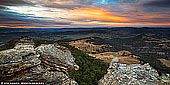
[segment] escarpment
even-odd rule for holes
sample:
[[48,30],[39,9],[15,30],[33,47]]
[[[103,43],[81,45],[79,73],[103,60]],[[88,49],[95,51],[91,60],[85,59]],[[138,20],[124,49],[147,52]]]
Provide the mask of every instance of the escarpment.
[[79,68],[79,66],[73,61],[75,60],[70,51],[66,48],[62,46],[60,46],[56,43],[52,44],[44,44],[35,48],[33,41],[29,38],[28,37],[20,39],[16,45],[13,49],[3,50],[5,51],[0,51],[0,81],[26,81],[30,82],[37,81],[45,82],[46,84],[59,85],[77,85],[78,83],[72,79],[69,78],[68,71],[71,70],[78,70]]
[[98,81],[99,85],[164,85],[162,81],[161,83],[161,80],[160,80],[158,72],[154,69],[148,64],[140,65],[142,64],[130,64],[132,65],[118,63],[119,61],[119,59],[117,58],[113,58],[107,71],[107,73],[103,78]]

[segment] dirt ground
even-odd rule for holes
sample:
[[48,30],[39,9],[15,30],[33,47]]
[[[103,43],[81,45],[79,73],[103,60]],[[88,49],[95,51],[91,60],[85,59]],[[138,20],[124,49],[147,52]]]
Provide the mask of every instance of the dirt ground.
[[165,66],[169,68],[170,66],[170,58],[169,60],[165,59],[160,59],[160,60]]
[[138,59],[128,55],[124,56],[123,54],[123,56],[118,54],[118,52],[103,52],[105,53],[93,54],[89,54],[89,56],[96,57],[98,59],[104,60],[105,62],[110,63],[113,58],[115,57],[119,58],[119,63],[128,64],[139,64],[140,63],[140,59],[139,61]]

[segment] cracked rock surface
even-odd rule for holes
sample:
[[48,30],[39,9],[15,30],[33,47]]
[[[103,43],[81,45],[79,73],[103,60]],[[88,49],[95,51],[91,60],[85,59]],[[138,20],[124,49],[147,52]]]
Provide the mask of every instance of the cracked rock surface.
[[12,49],[1,51],[0,52],[0,81],[37,81],[46,82],[47,84],[54,85],[77,85],[77,82],[72,79],[70,79],[68,74],[68,70],[78,70],[79,68],[79,66],[73,61],[75,60],[70,51],[66,48],[62,46],[59,46],[57,43],[53,44],[42,45],[35,48],[33,43],[28,42],[28,40],[27,38],[23,43],[24,39],[22,39],[22,42],[17,43],[17,45]]
[[99,85],[162,85],[159,79],[159,75],[157,71],[154,69],[148,64],[140,65],[142,64],[130,64],[132,65],[122,64],[118,63],[118,58],[113,58],[112,62],[111,62],[109,67],[107,71],[107,73],[103,78],[98,81]]

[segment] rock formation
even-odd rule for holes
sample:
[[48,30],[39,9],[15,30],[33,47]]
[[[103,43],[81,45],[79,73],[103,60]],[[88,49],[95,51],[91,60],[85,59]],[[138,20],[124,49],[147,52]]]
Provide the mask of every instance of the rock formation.
[[161,85],[161,83],[159,79],[159,75],[157,71],[151,67],[150,66],[149,64],[139,65],[141,64],[130,64],[132,65],[122,64],[118,63],[118,58],[113,58],[112,62],[110,64],[109,69],[108,67],[107,74],[103,77],[105,78],[100,79],[98,83],[100,84],[98,85]]
[[79,66],[73,61],[75,60],[70,51],[66,48],[62,46],[60,46],[56,43],[54,44],[42,45],[35,48],[34,45],[34,43],[27,38],[22,38],[24,39],[20,39],[20,40],[13,49],[6,50],[2,51],[0,51],[0,81],[39,81],[47,83],[45,84],[56,85],[77,85],[77,82],[69,78],[68,71],[69,70],[74,70],[72,69],[78,70],[79,68]]

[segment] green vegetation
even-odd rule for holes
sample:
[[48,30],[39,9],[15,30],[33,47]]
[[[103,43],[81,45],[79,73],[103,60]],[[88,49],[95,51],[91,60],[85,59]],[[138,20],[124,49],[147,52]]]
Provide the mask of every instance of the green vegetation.
[[[79,65],[80,69],[77,71],[72,71],[74,70],[69,71],[70,78],[74,79],[75,80],[81,85],[97,85],[99,79],[101,79],[106,73],[108,66],[108,64],[103,62],[103,61],[97,59],[87,55],[87,54],[69,45],[68,44],[68,43],[62,41],[58,41],[58,44],[66,47],[70,50],[72,54],[75,58],[75,62]],[[140,56],[140,60],[144,61],[144,63],[150,63],[151,66],[157,70],[160,74],[163,73],[168,73],[170,72],[170,68],[168,68],[159,61],[158,59],[162,58],[163,57],[153,53],[141,53],[137,51],[137,48],[144,46],[145,46],[144,42],[141,41],[140,40],[142,38],[137,38],[133,39],[133,38],[131,39],[114,39],[110,40],[106,39],[103,40],[99,39],[96,41],[98,45],[99,44],[108,44],[113,46],[112,51],[124,50],[128,50],[132,52],[134,54]],[[4,45],[0,48],[0,51],[10,49],[14,47],[17,41],[15,40],[10,40]],[[34,40],[35,45],[36,47],[42,44],[51,44],[55,43],[55,41],[45,40]],[[132,48],[124,46],[124,44],[131,46],[132,46]],[[139,45],[139,41],[140,41],[140,43]],[[169,51],[168,49],[167,51]]]
[[[137,36],[126,38],[115,38],[109,39],[95,38],[90,42],[94,42],[98,44],[107,44],[112,46],[111,51],[114,51],[127,50],[131,52],[135,55],[140,56],[140,58],[139,59],[145,63],[148,63],[154,68],[161,74],[162,73],[170,73],[170,68],[169,68],[164,65],[159,60],[160,58],[168,59],[169,57],[168,55],[167,58],[164,57],[167,55],[160,55],[155,52],[162,52],[169,53],[169,51],[170,49],[161,47],[156,48],[158,49],[152,48],[157,46],[162,42],[144,42],[148,40],[151,41],[153,40],[151,38],[144,34],[142,34]],[[146,49],[140,49],[144,47],[149,47]],[[165,44],[164,42],[163,44]],[[153,37],[154,39],[154,36]]]
[[150,65],[154,67],[152,68],[154,68],[158,71],[161,76],[162,74],[163,73],[169,73],[170,75],[170,68],[167,67],[161,63],[161,61],[154,59],[153,59],[151,63],[150,61]]
[[56,42],[52,40],[37,40],[35,39],[33,40],[35,44],[35,47],[37,47],[41,45],[42,44],[52,44]]
[[70,50],[72,54],[75,58],[75,62],[79,65],[80,69],[77,71],[69,71],[69,74],[72,79],[76,80],[79,84],[80,85],[97,85],[99,80],[104,76],[104,73],[105,75],[108,67],[108,64],[103,62],[103,61],[100,60],[93,57],[89,56],[83,52],[71,46],[66,43],[62,42],[57,42],[61,45],[66,47]]
[[[5,50],[6,50],[14,48],[15,44],[16,46],[17,40],[11,40],[6,43],[1,47],[0,46],[0,51]],[[51,44],[55,43],[55,41],[49,40],[33,40],[35,44],[35,47],[40,46],[42,44]]]
[[9,41],[1,47],[0,46],[0,51],[10,49],[14,48],[14,47],[17,42],[16,40],[11,40]]
[[[80,69],[78,71],[74,71],[74,70],[69,71],[69,74],[70,78],[74,79],[75,80],[80,84],[78,85],[97,85],[100,78],[101,79],[104,75],[104,73],[105,75],[108,67],[108,64],[100,60],[93,57],[89,56],[83,52],[71,46],[64,42],[59,41],[58,43],[63,46],[67,47],[71,52],[72,54],[75,58],[75,62],[79,65]],[[14,47],[17,41],[13,40],[12,40],[8,42],[0,48],[0,50],[5,50],[10,49]],[[36,47],[42,44],[50,44],[55,43],[55,41],[43,40],[34,40],[35,45]]]

